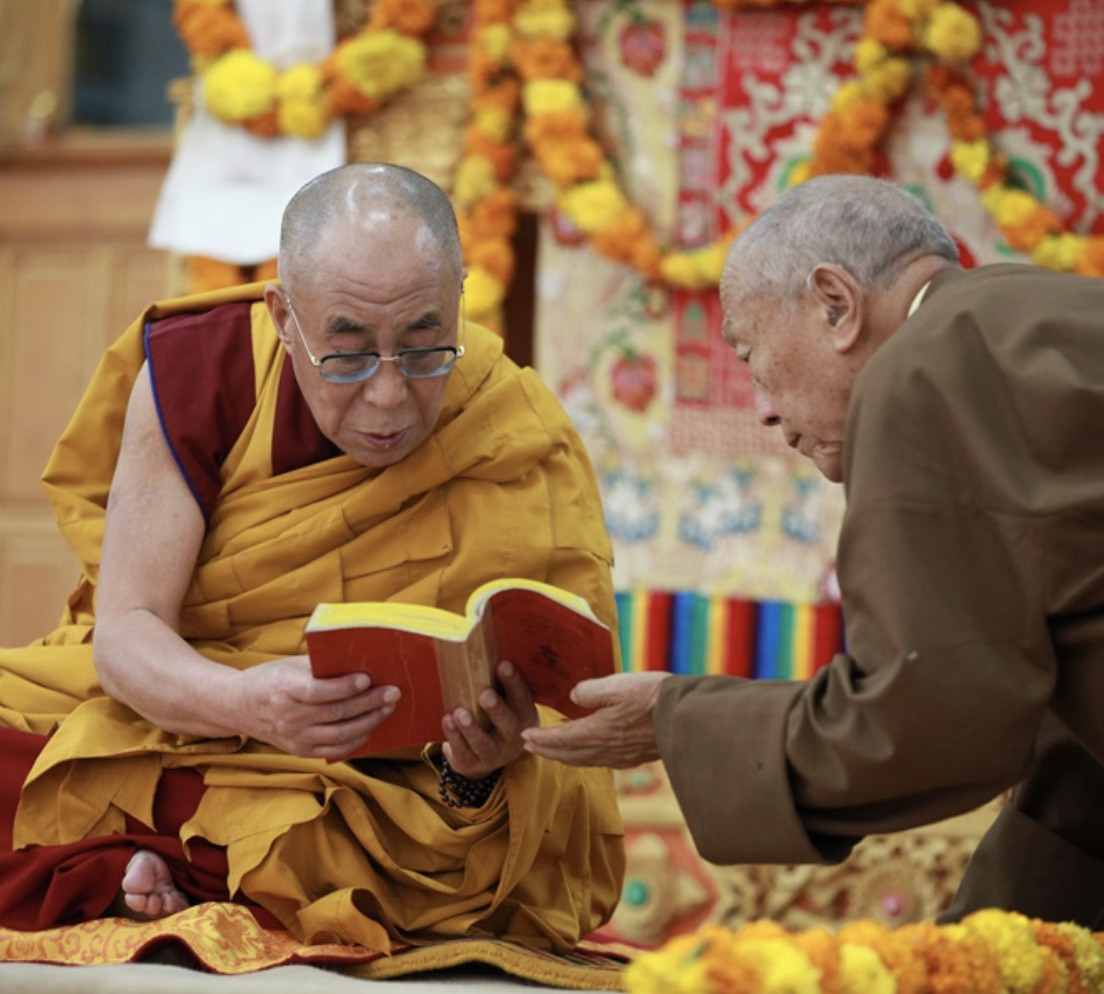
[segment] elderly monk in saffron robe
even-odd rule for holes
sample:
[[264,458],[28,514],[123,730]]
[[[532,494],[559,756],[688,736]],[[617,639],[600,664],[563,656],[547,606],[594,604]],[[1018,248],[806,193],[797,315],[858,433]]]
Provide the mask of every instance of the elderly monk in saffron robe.
[[[350,942],[375,950],[462,936],[495,936],[561,952],[608,919],[619,897],[624,865],[622,832],[609,771],[577,770],[524,753],[521,730],[563,718],[535,705],[518,673],[505,663],[481,698],[491,722],[486,729],[461,710],[444,718],[441,745],[342,762],[392,711],[398,688],[371,686],[363,674],[317,680],[304,653],[303,623],[319,601],[395,600],[461,610],[474,587],[504,574],[542,580],[582,595],[608,625],[615,622],[608,544],[592,469],[568,417],[536,375],[504,358],[498,336],[460,320],[464,273],[456,219],[446,195],[424,177],[400,167],[358,163],[324,173],[293,197],[282,222],[279,282],[154,304],[109,350],[45,471],[44,483],[83,572],[56,631],[26,648],[0,650],[0,748],[6,756],[0,836],[0,926],[37,929],[115,914],[160,918],[197,901],[230,899],[247,904],[262,923],[282,925],[306,942]],[[448,767],[461,796],[440,787]]]

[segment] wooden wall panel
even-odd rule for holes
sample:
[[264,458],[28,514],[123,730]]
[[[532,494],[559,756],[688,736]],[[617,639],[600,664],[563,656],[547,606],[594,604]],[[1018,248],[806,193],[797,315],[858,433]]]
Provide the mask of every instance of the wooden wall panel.
[[148,226],[171,154],[171,136],[73,134],[60,141],[22,151],[0,163],[0,646],[24,644],[52,630],[76,578],[76,563],[57,531],[39,480],[56,440],[70,418],[104,350],[149,302],[170,295],[170,256],[146,246]]

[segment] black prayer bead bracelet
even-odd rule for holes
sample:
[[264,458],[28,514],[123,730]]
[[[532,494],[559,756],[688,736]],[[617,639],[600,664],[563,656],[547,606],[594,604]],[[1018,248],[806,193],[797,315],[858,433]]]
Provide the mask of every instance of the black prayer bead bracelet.
[[468,779],[454,770],[442,754],[438,759],[439,796],[444,804],[455,808],[468,807],[481,808],[490,796],[502,775],[501,768],[485,777],[476,780]]

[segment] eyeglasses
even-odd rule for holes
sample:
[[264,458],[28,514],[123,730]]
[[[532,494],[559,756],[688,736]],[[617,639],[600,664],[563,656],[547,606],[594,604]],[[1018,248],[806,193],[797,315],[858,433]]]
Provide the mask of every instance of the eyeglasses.
[[449,372],[465,350],[464,345],[427,347],[400,349],[395,355],[385,356],[373,351],[335,352],[316,358],[306,341],[298,318],[289,298],[285,293],[284,299],[310,362],[328,382],[346,384],[367,380],[375,374],[383,362],[394,362],[402,375],[409,379],[426,379],[442,376]]

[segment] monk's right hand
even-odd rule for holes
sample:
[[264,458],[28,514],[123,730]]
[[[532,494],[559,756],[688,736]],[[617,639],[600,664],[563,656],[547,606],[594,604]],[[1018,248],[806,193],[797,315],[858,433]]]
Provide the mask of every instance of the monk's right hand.
[[312,675],[308,656],[300,654],[255,666],[241,672],[239,685],[240,695],[236,703],[242,733],[293,755],[312,758],[342,759],[362,744],[373,730],[392,713],[401,692],[394,686],[371,687],[369,678],[361,673],[323,679]]

